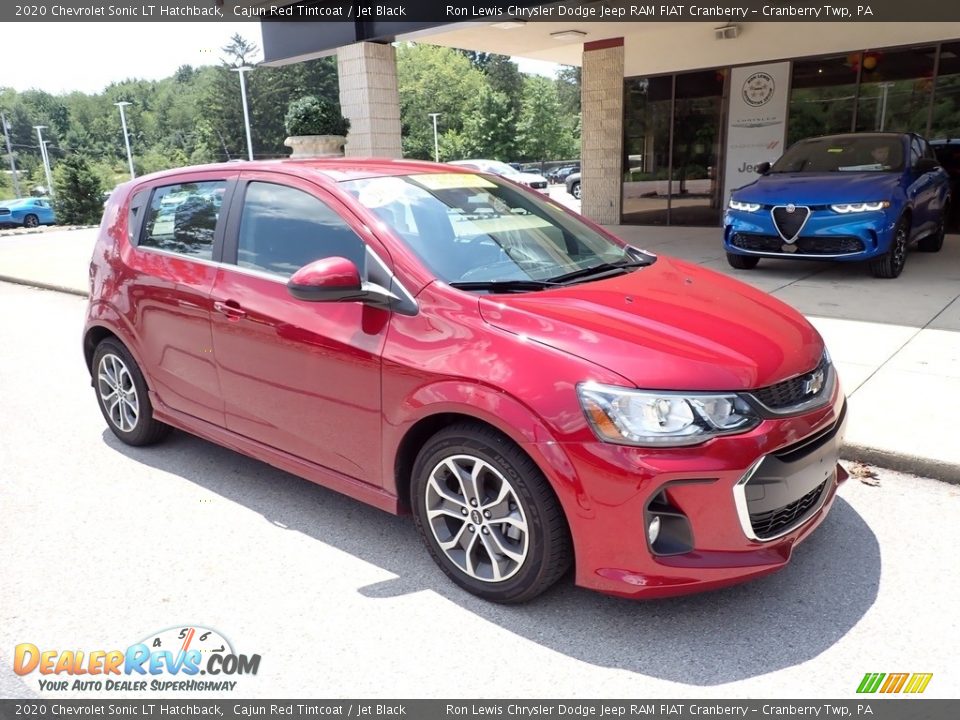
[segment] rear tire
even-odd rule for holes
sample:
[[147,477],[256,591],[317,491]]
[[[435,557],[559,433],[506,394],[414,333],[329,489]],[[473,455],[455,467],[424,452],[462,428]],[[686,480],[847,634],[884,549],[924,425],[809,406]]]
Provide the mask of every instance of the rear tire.
[[939,225],[937,230],[933,235],[923,238],[918,242],[917,247],[919,251],[933,253],[939,252],[943,247],[946,231],[946,226],[951,210],[949,204],[945,204],[943,208]]
[[581,183],[577,182],[572,185],[570,192],[575,199],[580,200],[581,198]]
[[142,373],[129,351],[117,340],[109,338],[100,342],[94,353],[92,367],[95,391],[100,409],[112,432],[124,443],[133,446],[145,446],[159,442],[171,432],[171,427],[154,419],[147,386]]
[[512,442],[491,428],[463,421],[436,433],[421,450],[414,465],[411,487],[411,505],[417,529],[435,562],[451,580],[466,590],[489,601],[507,604],[526,602],[547,590],[568,570],[572,560],[572,545],[566,520],[556,496],[536,464]]
[[741,255],[733,253],[727,253],[727,259],[730,266],[736,269],[740,269],[747,270],[755,268],[758,264],[760,259],[757,257]]
[[23,224],[25,228],[35,228],[39,226],[39,217],[33,214],[29,214],[24,217],[24,222]]
[[870,268],[874,277],[886,279],[893,279],[898,277],[901,273],[905,264],[909,241],[910,224],[908,218],[904,217],[900,219],[894,231],[894,236],[889,251],[882,256],[871,261]]

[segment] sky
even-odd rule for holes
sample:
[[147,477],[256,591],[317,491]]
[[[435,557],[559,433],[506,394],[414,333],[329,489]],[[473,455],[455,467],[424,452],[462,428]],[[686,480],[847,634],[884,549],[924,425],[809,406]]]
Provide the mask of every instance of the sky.
[[[221,49],[235,32],[261,46],[259,22],[213,23],[172,22],[168,23],[87,23],[17,23],[9,28],[17,32],[5,32],[0,47],[0,86],[10,86],[19,91],[36,88],[56,95],[76,91],[96,93],[112,82],[131,78],[155,80],[170,76],[184,63],[196,66],[220,63]],[[517,59],[521,71],[552,76],[557,66],[551,63]]]

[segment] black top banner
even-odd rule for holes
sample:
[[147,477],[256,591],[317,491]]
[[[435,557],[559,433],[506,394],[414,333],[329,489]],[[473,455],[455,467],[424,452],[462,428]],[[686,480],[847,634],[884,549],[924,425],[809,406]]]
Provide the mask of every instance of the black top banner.
[[304,2],[244,0],[192,0],[167,2],[122,0],[35,0],[28,3],[1,3],[0,18],[1,22],[74,22],[133,21],[153,22],[200,21],[220,22],[255,21],[333,22],[352,23],[376,22],[447,23],[474,22],[500,23],[553,22],[715,22],[721,24],[735,22],[960,22],[960,2],[954,0],[864,0],[829,3],[764,0],[718,0],[690,3],[647,3],[622,0],[571,0],[549,3],[525,0],[308,0]]

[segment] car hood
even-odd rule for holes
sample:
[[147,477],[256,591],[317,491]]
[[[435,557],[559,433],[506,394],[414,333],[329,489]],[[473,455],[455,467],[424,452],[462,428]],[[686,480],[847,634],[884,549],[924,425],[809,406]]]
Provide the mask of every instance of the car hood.
[[736,200],[771,205],[794,203],[798,205],[819,205],[886,200],[890,199],[900,180],[900,173],[856,172],[834,172],[830,173],[775,173],[762,176],[752,183],[735,191],[732,195]]
[[817,331],[796,310],[752,287],[703,267],[660,256],[654,264],[621,276],[532,293],[484,295],[478,300],[483,320],[496,327],[584,359],[619,374],[639,387],[662,390],[743,390],[761,388],[813,369],[823,353],[823,343]]

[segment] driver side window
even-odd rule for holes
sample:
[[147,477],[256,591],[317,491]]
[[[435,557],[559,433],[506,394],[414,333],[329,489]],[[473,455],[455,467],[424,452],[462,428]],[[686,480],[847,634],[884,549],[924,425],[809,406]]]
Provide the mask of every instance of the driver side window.
[[365,252],[364,243],[339,214],[313,195],[292,187],[266,182],[251,182],[247,187],[241,218],[238,243],[237,265],[281,276],[288,277],[302,267],[316,260],[335,256],[344,257],[354,262],[363,276]]

